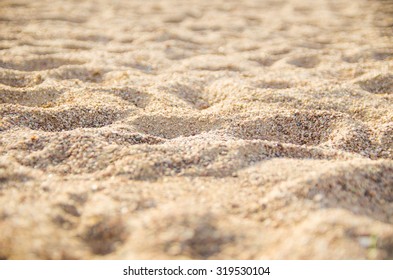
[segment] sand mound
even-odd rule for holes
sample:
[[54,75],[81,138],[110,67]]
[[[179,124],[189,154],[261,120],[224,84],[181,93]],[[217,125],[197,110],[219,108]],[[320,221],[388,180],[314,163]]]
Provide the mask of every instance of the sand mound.
[[1,1],[0,7],[0,259],[87,259],[96,258],[119,259],[160,258],[189,259],[328,258],[392,259],[393,255],[393,83],[392,21],[393,7],[391,1],[289,0],[199,1],[48,1]]

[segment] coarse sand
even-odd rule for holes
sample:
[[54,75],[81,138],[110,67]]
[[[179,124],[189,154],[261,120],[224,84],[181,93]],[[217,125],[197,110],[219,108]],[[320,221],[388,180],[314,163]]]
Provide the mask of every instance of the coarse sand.
[[4,0],[0,2],[0,259],[393,259],[393,0],[345,0],[164,0],[160,1],[116,0],[75,1],[47,0],[24,1]]

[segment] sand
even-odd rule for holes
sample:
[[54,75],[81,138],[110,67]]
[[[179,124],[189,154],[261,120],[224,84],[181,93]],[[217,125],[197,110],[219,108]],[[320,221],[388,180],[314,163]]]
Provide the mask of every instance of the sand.
[[0,259],[393,259],[393,1],[362,0],[356,1],[325,0],[231,1],[226,0],[100,1],[20,1],[2,0],[0,8]]

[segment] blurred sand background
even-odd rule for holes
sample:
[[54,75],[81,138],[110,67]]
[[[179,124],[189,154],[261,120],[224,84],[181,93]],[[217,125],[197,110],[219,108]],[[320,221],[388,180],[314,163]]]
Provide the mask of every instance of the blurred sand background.
[[330,0],[279,0],[109,1],[19,1],[1,0],[0,5],[0,259],[167,259],[393,259],[393,51],[392,47],[393,1],[360,0],[356,1]]

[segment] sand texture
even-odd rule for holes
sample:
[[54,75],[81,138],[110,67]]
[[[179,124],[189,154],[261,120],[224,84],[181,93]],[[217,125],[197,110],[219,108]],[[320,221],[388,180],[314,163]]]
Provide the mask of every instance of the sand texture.
[[163,1],[113,0],[77,1],[49,0],[21,1],[1,0],[0,5],[0,259],[393,259],[393,2],[389,0],[264,0],[221,0]]

